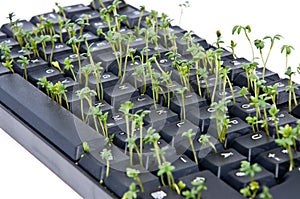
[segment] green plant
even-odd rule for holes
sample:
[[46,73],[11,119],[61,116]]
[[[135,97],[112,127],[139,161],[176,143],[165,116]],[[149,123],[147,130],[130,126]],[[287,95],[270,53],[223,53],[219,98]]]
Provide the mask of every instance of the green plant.
[[84,99],[86,100],[90,108],[91,106],[92,108],[92,97],[96,95],[96,93],[93,89],[92,91],[89,87],[85,87],[81,89],[76,91],[76,96],[78,96],[80,100],[81,112],[81,114],[82,120],[87,122],[88,118],[85,118],[84,115]]
[[275,127],[276,133],[277,138],[279,138],[279,129],[278,124],[279,118],[275,115],[277,115],[279,111],[276,106],[276,105],[273,104],[269,110],[270,111],[268,111],[271,117],[271,119],[273,122]]
[[179,95],[180,93],[181,98],[180,103],[181,101],[181,120],[186,120],[186,114],[185,99],[185,94],[184,94],[187,89],[186,87],[184,87],[176,89],[176,91]]
[[273,199],[272,195],[269,193],[269,188],[268,187],[264,185],[262,188],[262,193],[259,194],[259,198],[262,199]]
[[283,126],[285,127],[280,127],[279,133],[281,136],[282,137],[278,137],[275,141],[279,146],[281,146],[287,150],[289,156],[290,162],[289,171],[290,171],[294,168],[294,164],[292,150],[293,145],[296,149],[297,130],[295,127],[294,130],[291,126],[287,125]]
[[110,167],[110,162],[113,158],[112,151],[109,149],[104,148],[101,152],[100,154],[102,159],[106,161],[106,177],[110,176],[109,175]]
[[183,138],[184,137],[187,137],[189,141],[193,154],[194,158],[194,160],[196,163],[197,164],[198,164],[198,160],[195,149],[193,141],[194,136],[195,138],[196,133],[192,131],[194,130],[190,129],[189,130],[182,133]]
[[202,134],[202,136],[201,134],[198,140],[200,144],[201,143],[203,146],[207,146],[205,145],[208,144],[211,146],[215,153],[217,153],[217,150],[215,146],[210,140],[210,136],[206,134]]
[[143,194],[144,190],[144,188],[142,184],[141,180],[138,175],[140,174],[140,171],[136,169],[130,168],[126,168],[126,172],[127,176],[135,180],[139,186],[140,190]]
[[287,75],[289,77],[288,84],[286,87],[286,91],[288,91],[288,104],[289,112],[293,111],[292,110],[292,96],[293,98],[295,107],[298,103],[297,102],[297,96],[296,98],[295,90],[298,89],[298,88],[295,83],[293,83],[292,79],[292,75],[296,74],[295,73],[295,71],[294,73],[289,65],[286,69],[285,75]]
[[64,70],[70,71],[74,80],[77,81],[77,79],[73,69],[74,67],[74,65],[72,63],[72,59],[71,59],[68,57],[64,59],[64,63],[65,67],[64,65]]
[[226,134],[229,127],[230,127],[230,122],[229,117],[227,114],[227,110],[228,112],[227,104],[231,101],[224,99],[221,100],[215,103],[214,101],[211,105],[211,106],[215,111],[215,115],[211,116],[214,117],[216,120],[216,125],[218,134],[218,138],[220,142],[224,145],[225,145],[226,138]]
[[252,60],[253,62],[255,58],[254,51],[254,50],[251,39],[250,38],[249,33],[251,32],[251,28],[250,25],[243,26],[241,25],[237,25],[233,27],[232,31],[232,35],[236,34],[234,33],[240,34],[241,32],[242,31],[243,31],[246,38],[250,45],[252,56]]
[[83,142],[82,144],[84,152],[87,153],[89,152],[89,144],[87,142]]
[[180,9],[181,7],[180,12],[179,24],[180,26],[182,18],[184,10],[184,9],[190,7],[190,2],[189,1],[185,1],[184,3],[179,4]]
[[175,182],[172,172],[175,168],[175,166],[174,166],[169,162],[166,161],[164,162],[160,165],[159,164],[159,169],[157,173],[157,175],[161,177],[162,184],[165,185],[165,183],[163,179],[163,175],[166,175],[168,183],[168,184],[170,187],[175,189],[178,194],[180,193],[179,187],[178,186]]
[[249,198],[250,199],[254,199],[256,196],[259,189],[259,184],[258,182],[254,180],[255,173],[261,172],[262,170],[260,166],[256,163],[255,163],[251,165],[250,162],[246,161],[242,161],[241,164],[240,171],[244,173],[245,173],[245,175],[250,177],[250,183],[246,187],[241,189],[240,191],[244,196]]
[[135,183],[131,183],[129,187],[129,190],[125,193],[124,194],[122,198],[123,199],[135,199],[137,198],[137,194],[138,190],[136,189],[136,185]]
[[203,191],[207,190],[207,187],[205,185],[205,181],[201,179],[197,178],[195,178],[195,179],[191,181],[191,183],[193,186],[191,190],[187,190],[182,193],[186,198],[187,199],[200,199]]
[[288,67],[288,58],[292,51],[293,49],[294,51],[294,47],[290,45],[283,45],[281,48],[281,53],[284,53],[285,51],[285,57],[286,61],[285,64],[286,70]]

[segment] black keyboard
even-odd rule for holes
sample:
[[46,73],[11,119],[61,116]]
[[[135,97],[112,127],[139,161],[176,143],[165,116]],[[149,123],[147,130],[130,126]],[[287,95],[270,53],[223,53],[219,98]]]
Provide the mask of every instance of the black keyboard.
[[[195,198],[199,197],[207,199],[228,198],[298,198],[297,185],[300,181],[300,153],[299,148],[300,124],[299,85],[293,81],[293,71],[286,70],[286,78],[280,78],[278,74],[262,66],[258,66],[255,61],[236,56],[235,52],[224,47],[221,35],[217,35],[217,43],[210,44],[202,37],[173,24],[168,16],[132,6],[123,1],[95,0],[88,5],[79,4],[62,7],[58,4],[55,11],[33,16],[28,20],[16,20],[13,16],[9,23],[2,25],[0,35],[0,103],[1,127],[58,175],[84,198]],[[250,27],[236,26],[233,30],[234,35],[249,31]],[[259,49],[264,41],[255,41],[253,48]],[[286,45],[285,52],[291,48]]]

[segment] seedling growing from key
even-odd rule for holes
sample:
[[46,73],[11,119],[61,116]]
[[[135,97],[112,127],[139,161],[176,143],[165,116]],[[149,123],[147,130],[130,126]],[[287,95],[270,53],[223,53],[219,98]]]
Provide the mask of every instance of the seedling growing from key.
[[124,194],[122,198],[123,199],[135,199],[137,198],[137,194],[138,190],[136,188],[136,184],[133,182],[132,182],[129,187],[129,190],[126,192]]
[[157,173],[157,176],[161,177],[162,184],[165,186],[166,184],[164,181],[164,175],[166,175],[168,185],[172,188],[179,194],[180,194],[180,190],[178,186],[175,182],[172,172],[174,169],[175,171],[175,166],[174,166],[169,162],[166,161],[159,165],[159,169]]
[[217,152],[217,150],[215,146],[210,140],[210,136],[206,134],[202,134],[202,136],[201,134],[198,140],[200,144],[201,143],[204,147],[208,144],[209,144],[216,154]]
[[200,199],[203,191],[207,190],[207,187],[205,185],[205,181],[203,179],[195,178],[195,179],[191,181],[191,183],[193,186],[191,190],[187,190],[182,193],[182,195],[186,197],[186,198],[195,199]]
[[77,81],[76,74],[75,76],[74,69],[73,70],[74,66],[72,63],[72,59],[68,57],[64,59],[64,70],[69,71],[70,71],[74,80]]
[[271,117],[271,121],[273,121],[275,127],[276,133],[277,138],[279,138],[279,129],[278,125],[279,117],[278,119],[277,115],[279,111],[276,106],[276,105],[273,104],[269,110],[270,111],[268,111]]
[[198,164],[198,160],[195,149],[193,141],[194,136],[195,138],[196,133],[192,131],[194,130],[190,129],[187,131],[182,133],[182,137],[187,137],[189,141],[193,154],[194,158],[194,160],[196,163],[197,164]]
[[186,114],[185,99],[185,91],[188,89],[185,87],[180,88],[176,89],[176,91],[181,97],[181,101],[180,99],[181,105],[181,120],[186,120]]
[[10,48],[12,48],[8,46],[7,43],[3,42],[1,42],[0,45],[1,55],[1,59],[6,61],[1,63],[3,64],[3,66],[7,68],[13,73],[14,73],[13,66],[13,61],[14,61],[11,56],[11,52]]
[[275,141],[278,145],[284,148],[287,150],[290,161],[289,170],[290,172],[295,167],[293,158],[292,147],[295,147],[296,150],[297,129],[295,128],[290,127],[292,126],[286,125],[284,127],[280,127],[279,133],[281,136],[282,137],[278,137]]
[[89,107],[91,107],[93,105],[92,102],[92,97],[96,96],[96,92],[93,90],[92,91],[89,87],[85,87],[81,89],[76,91],[76,96],[78,96],[80,100],[81,112],[82,121],[88,122],[86,121],[88,121],[88,117],[85,118],[84,113],[84,99],[87,102]]
[[21,63],[24,70],[24,78],[27,80],[28,79],[27,74],[27,65],[29,65],[29,60],[26,58],[28,57],[26,57],[22,55],[22,57],[21,55],[17,61],[17,62]]
[[288,104],[289,112],[293,111],[292,110],[292,97],[293,99],[295,107],[298,103],[297,102],[296,93],[295,95],[295,90],[298,89],[296,85],[295,86],[295,82],[294,84],[292,80],[292,75],[296,74],[295,73],[295,71],[294,73],[289,65],[286,70],[285,75],[287,75],[289,79],[288,81],[288,85],[286,87],[286,91],[288,91]]
[[113,158],[112,151],[109,149],[104,148],[100,154],[102,159],[106,161],[106,177],[110,176],[109,175],[110,169],[110,161],[114,159]]
[[139,186],[141,192],[143,193],[144,191],[144,187],[143,187],[141,179],[139,177],[140,171],[136,169],[130,168],[126,168],[126,173],[128,177],[134,179]]
[[242,32],[240,31],[243,31],[246,38],[250,46],[252,55],[252,60],[253,62],[255,58],[253,45],[249,35],[250,31],[251,33],[251,29],[250,25],[243,26],[241,25],[237,25],[233,27],[232,31],[232,35],[234,35],[236,32],[238,35]]
[[244,196],[249,198],[250,199],[254,199],[256,196],[259,189],[259,184],[258,182],[254,180],[255,173],[261,172],[262,170],[260,166],[256,163],[255,163],[251,165],[251,163],[247,161],[242,161],[241,164],[240,171],[244,173],[245,173],[245,175],[250,177],[250,182],[247,187],[241,189],[240,191]]

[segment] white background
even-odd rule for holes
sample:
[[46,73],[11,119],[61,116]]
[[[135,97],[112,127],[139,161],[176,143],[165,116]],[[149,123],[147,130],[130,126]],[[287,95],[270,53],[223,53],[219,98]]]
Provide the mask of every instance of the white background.
[[[231,35],[231,31],[234,25],[250,25],[252,29],[250,36],[252,40],[257,39],[261,39],[267,35],[280,34],[285,38],[275,44],[273,53],[268,64],[269,68],[283,76],[285,65],[285,56],[280,53],[280,49],[283,44],[293,45],[295,49],[289,57],[289,64],[294,69],[300,64],[300,30],[299,26],[300,12],[295,0],[287,0],[283,1],[273,0],[267,0],[263,1],[259,0],[246,1],[230,0],[225,1],[221,0],[212,0],[206,1],[194,0],[190,0],[191,7],[184,10],[181,26],[185,29],[192,30],[201,37],[206,39],[210,43],[214,43],[216,39],[215,30],[221,30],[225,42],[224,47],[229,46],[232,39],[238,43],[236,50],[238,56],[242,56],[251,59],[251,53],[250,48],[243,35]],[[0,198],[22,198],[26,199],[55,198],[75,199],[81,197],[57,177],[48,169],[0,129],[0,148],[1,152],[0,167],[0,188],[1,186]],[[0,0],[1,9],[0,16],[0,24],[7,23],[6,17],[11,11],[16,13],[17,18],[29,20],[31,16],[51,11],[55,7],[53,3],[58,2],[64,6],[78,3],[89,4],[90,0]],[[147,10],[153,9],[158,11],[167,13],[174,21],[174,23],[178,23],[179,19],[180,11],[178,4],[184,2],[177,0],[127,0],[128,3],[136,6],[145,5]],[[295,77],[299,83],[299,76]],[[257,50],[255,56],[259,56]]]

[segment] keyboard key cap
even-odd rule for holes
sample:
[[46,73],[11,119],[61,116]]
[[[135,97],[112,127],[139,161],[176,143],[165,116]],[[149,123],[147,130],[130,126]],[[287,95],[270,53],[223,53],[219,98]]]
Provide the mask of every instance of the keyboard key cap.
[[[289,169],[289,165],[290,163],[288,154],[286,149],[281,148],[276,148],[262,153],[254,160],[256,161],[261,165],[267,169],[274,174],[276,178],[281,178]],[[300,152],[299,152],[292,150],[293,157],[295,166],[299,166],[300,162]]]
[[231,187],[223,181],[215,176],[214,174],[207,170],[206,170],[188,175],[178,179],[178,181],[182,180],[186,185],[187,188],[190,189],[192,188],[191,182],[195,179],[203,180],[205,181],[205,185],[208,189],[203,191],[201,197],[207,199],[222,199],[226,198],[237,199],[244,199],[244,197]]
[[242,155],[235,150],[231,148],[217,153],[212,153],[207,156],[200,161],[199,163],[201,167],[209,170],[215,174],[218,177],[222,179],[227,175],[230,170],[236,169],[240,167],[240,163],[242,160],[246,160],[246,157]]
[[62,78],[64,74],[57,69],[53,67],[49,67],[47,66],[42,68],[41,69],[32,71],[33,72],[28,72],[28,77],[29,81],[31,81],[35,86],[39,80],[40,79],[44,77],[46,77],[48,81],[51,81],[55,79]]
[[[17,26],[19,27],[17,28],[22,28],[22,29],[24,33],[28,31],[31,32],[33,32],[34,29],[36,29],[36,26],[30,22],[29,22],[25,20],[19,20]],[[14,35],[14,33],[11,28],[10,24],[7,23],[7,24],[2,25],[1,30],[5,33],[10,37],[13,37]]]
[[276,148],[278,146],[273,138],[269,136],[267,136],[265,132],[257,132],[259,133],[247,134],[239,137],[235,139],[232,145],[233,147],[243,155],[247,157],[248,161],[252,162],[255,158],[256,157],[263,152]]
[[[225,182],[226,182],[238,191],[240,191],[240,189],[245,188],[250,182],[251,181],[249,176],[246,176],[245,172],[242,172],[238,169],[237,169],[229,172],[225,178]],[[269,188],[277,184],[277,183],[273,174],[267,170],[260,166],[262,169],[262,171],[260,172],[256,172],[254,178],[254,180],[258,182],[261,188],[263,185],[269,187]]]

